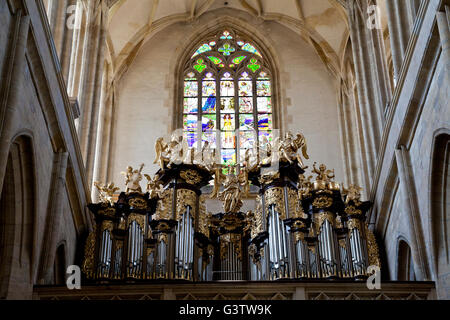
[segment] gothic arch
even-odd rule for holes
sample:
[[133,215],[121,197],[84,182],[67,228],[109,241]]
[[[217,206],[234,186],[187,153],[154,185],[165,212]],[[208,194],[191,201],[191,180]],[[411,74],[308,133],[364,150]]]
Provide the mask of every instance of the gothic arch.
[[56,250],[54,262],[53,274],[54,274],[53,280],[55,285],[62,285],[65,283],[66,267],[67,269],[66,243],[64,240],[57,245]]
[[274,129],[281,129],[280,134],[282,134],[283,126],[283,109],[281,103],[281,94],[282,90],[279,72],[278,58],[274,47],[267,38],[260,34],[257,29],[239,19],[224,16],[214,20],[196,30],[193,35],[180,45],[181,50],[175,57],[175,61],[172,74],[173,78],[174,88],[172,100],[174,105],[172,117],[172,130],[179,129],[183,112],[183,107],[180,101],[180,97],[183,91],[182,83],[180,80],[184,72],[185,65],[202,41],[209,36],[229,28],[234,30],[245,38],[250,39],[257,46],[268,65],[272,73],[272,85],[273,89],[272,96],[274,108],[273,113],[273,123]]
[[8,291],[8,298],[14,298],[14,294],[22,294],[9,289],[13,287],[18,291],[32,286],[34,282],[35,242],[36,196],[34,152],[32,138],[27,135],[19,135],[10,146],[5,177],[0,198],[0,227],[1,241],[0,246],[1,262],[0,269],[0,297],[5,297]]
[[[435,132],[431,156],[430,177],[430,232],[432,248],[432,252],[434,267],[434,271],[437,282],[441,282],[440,277],[445,274],[448,274],[450,258],[449,250],[450,244],[450,219],[449,215],[450,197],[450,181],[449,177],[450,173],[450,131],[447,129],[442,129]],[[443,278],[442,283],[446,283]]]
[[400,281],[415,281],[414,265],[410,246],[407,241],[403,237],[399,237],[397,247],[397,266],[396,270],[397,274],[396,278]]

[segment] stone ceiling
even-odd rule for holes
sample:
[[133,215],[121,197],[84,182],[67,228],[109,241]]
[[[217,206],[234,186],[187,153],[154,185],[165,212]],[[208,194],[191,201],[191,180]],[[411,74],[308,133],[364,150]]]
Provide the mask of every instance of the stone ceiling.
[[150,37],[152,33],[160,31],[162,27],[179,22],[193,22],[208,12],[222,8],[230,8],[243,11],[264,21],[276,21],[296,31],[307,41],[312,45],[326,65],[337,77],[340,69],[339,62],[348,39],[348,29],[344,1],[340,0],[111,0],[108,26],[108,54],[107,58],[116,71],[127,61],[130,55],[135,54],[144,41]]

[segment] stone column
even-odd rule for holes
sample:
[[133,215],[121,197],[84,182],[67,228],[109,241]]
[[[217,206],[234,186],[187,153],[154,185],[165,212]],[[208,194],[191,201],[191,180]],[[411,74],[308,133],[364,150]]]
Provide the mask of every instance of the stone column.
[[50,207],[46,221],[45,231],[42,250],[42,254],[40,262],[40,268],[38,278],[38,283],[43,284],[52,284],[52,272],[56,253],[57,245],[60,234],[59,230],[61,221],[63,198],[65,192],[66,174],[68,159],[68,153],[60,150],[55,156],[54,168],[49,201]]
[[362,122],[363,138],[366,151],[365,160],[370,182],[372,181],[377,159],[378,149],[382,132],[383,123],[382,110],[385,108],[379,104],[382,100],[377,94],[377,88],[379,84],[373,79],[377,79],[376,73],[377,71],[374,50],[365,18],[367,11],[367,1],[362,2],[354,0],[349,0],[347,8],[348,10],[350,35],[353,51],[359,104],[360,114]]
[[399,77],[401,69],[411,32],[410,22],[407,7],[403,4],[407,4],[402,0],[390,0],[386,1],[389,33],[390,35],[391,50],[394,69],[394,76],[397,81]]
[[85,40],[85,49],[83,61],[82,82],[84,84],[79,94],[79,99],[81,112],[81,116],[78,131],[81,149],[85,164],[88,183],[92,183],[95,152],[95,146],[97,139],[97,128],[99,113],[100,96],[106,44],[106,35],[107,15],[108,9],[105,1],[91,1],[88,16],[89,25],[88,28],[88,33]]
[[443,58],[444,56],[447,66],[450,60],[450,8],[449,6],[445,6],[445,11],[447,12],[438,12],[436,16],[442,48],[442,52]]
[[[108,183],[105,171],[107,165],[109,150],[110,134],[111,134],[110,130],[111,126],[113,95],[114,88],[108,84],[108,66],[105,66],[102,83],[102,93],[101,93],[99,117],[97,132],[98,132],[97,137],[93,173],[93,179],[92,184],[96,181]],[[91,199],[95,202],[98,196],[98,190],[94,187],[92,187],[91,194]]]
[[25,57],[26,47],[29,32],[30,16],[22,16],[22,12],[16,13],[14,30],[11,31],[13,35],[9,45],[10,54],[6,64],[6,75],[1,81],[8,81],[9,85],[1,98],[0,111],[0,195],[2,191],[4,177],[6,170],[7,163],[11,142],[15,133],[14,128],[18,121],[16,113],[16,109],[22,102],[22,89],[24,74]]
[[421,281],[425,281],[429,280],[429,274],[427,264],[427,258],[420,217],[420,213],[417,201],[417,193],[416,193],[414,177],[409,161],[409,155],[408,151],[404,145],[401,145],[395,152],[396,159],[400,180],[405,198],[403,202],[407,213],[409,217],[409,224],[412,238],[411,241],[411,251],[414,261],[414,263],[417,280]]

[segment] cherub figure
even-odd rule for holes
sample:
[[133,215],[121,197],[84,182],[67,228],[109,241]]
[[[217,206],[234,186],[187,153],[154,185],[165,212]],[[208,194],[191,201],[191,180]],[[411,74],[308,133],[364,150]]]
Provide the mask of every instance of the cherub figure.
[[140,181],[142,180],[142,170],[144,166],[142,163],[139,170],[135,170],[130,166],[127,167],[127,171],[126,172],[122,172],[120,173],[126,177],[126,179],[125,183],[126,185],[126,193],[134,193],[132,192],[142,193],[142,189],[140,185]]
[[312,187],[312,181],[311,183],[312,176],[310,176],[307,178],[302,174],[299,175],[298,189],[298,193],[300,200],[304,199],[305,198],[310,194]]
[[144,175],[147,180],[147,185],[146,190],[149,194],[150,199],[155,199],[158,195],[161,199],[162,198],[162,194],[164,190],[163,191],[162,183],[159,179],[159,175],[155,175],[152,179],[150,175],[144,174]]
[[346,196],[345,200],[345,204],[347,204],[351,201],[355,201],[357,202],[360,200],[361,196],[361,191],[364,189],[356,185],[350,184],[348,188],[349,189],[345,189],[343,186],[342,194]]
[[316,167],[317,163],[316,162],[313,164],[313,168],[312,172],[316,174],[317,174],[317,179],[318,181],[329,182],[330,180],[335,178],[335,174],[334,169],[332,170],[327,170],[326,166],[323,164],[320,165],[318,170]]
[[99,192],[99,197],[101,202],[104,203],[108,203],[113,206],[113,197],[116,192],[120,190],[120,188],[115,186],[114,183],[110,183],[107,185],[105,185],[99,182],[94,182],[94,186],[96,187]]

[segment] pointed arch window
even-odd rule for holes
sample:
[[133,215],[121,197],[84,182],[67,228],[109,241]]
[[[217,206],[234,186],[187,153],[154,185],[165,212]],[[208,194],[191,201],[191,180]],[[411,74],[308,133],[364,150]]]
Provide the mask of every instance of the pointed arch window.
[[201,148],[207,141],[210,147],[220,151],[222,165],[233,166],[243,162],[246,151],[261,143],[266,143],[272,140],[273,120],[272,74],[267,62],[256,46],[250,41],[232,30],[224,30],[202,42],[186,64],[183,76],[184,87],[183,104],[183,131],[189,147]]

